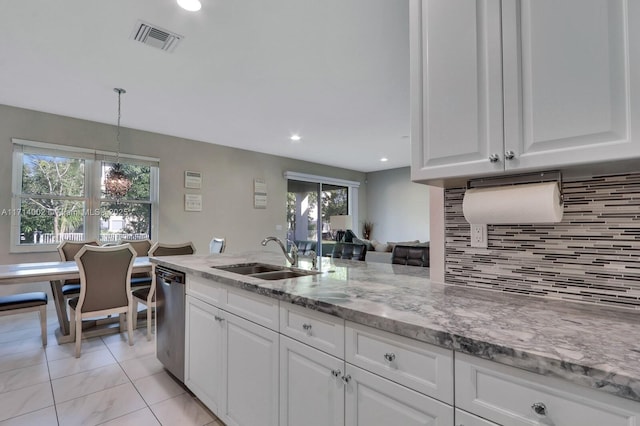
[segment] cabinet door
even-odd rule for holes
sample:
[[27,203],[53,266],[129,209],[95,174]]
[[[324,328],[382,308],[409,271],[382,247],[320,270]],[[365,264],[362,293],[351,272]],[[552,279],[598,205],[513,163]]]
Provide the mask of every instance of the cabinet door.
[[333,426],[344,425],[344,386],[342,380],[344,369],[344,361],[284,336],[280,336],[280,426]]
[[[500,32],[500,0],[411,0],[410,48],[412,177],[413,181],[487,173],[505,170],[502,158],[503,147],[501,37]],[[491,163],[489,156],[497,153],[499,160]]]
[[226,425],[249,426],[274,426],[278,425],[279,371],[279,338],[276,332],[224,311],[225,324],[224,328],[223,357],[223,383],[225,384],[223,418]]
[[504,0],[502,10],[504,55],[503,60],[505,132],[505,149],[513,151],[514,159],[505,161],[505,169],[523,169],[561,166],[627,158],[640,155],[640,141],[632,141],[630,124],[640,111],[630,109],[630,77],[629,68],[628,5],[626,0]]
[[346,363],[346,377],[348,381],[345,397],[345,424],[352,426],[387,426],[391,425],[414,426],[451,426],[454,422],[453,407],[373,374]]
[[209,408],[214,412],[219,412],[222,387],[222,351],[221,347],[222,335],[221,314],[219,310],[213,306],[187,295],[186,301],[185,346],[185,385]]

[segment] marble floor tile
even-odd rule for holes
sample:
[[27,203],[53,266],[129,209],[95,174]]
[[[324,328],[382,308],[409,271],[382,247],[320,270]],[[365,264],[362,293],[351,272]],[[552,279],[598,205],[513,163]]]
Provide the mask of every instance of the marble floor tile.
[[145,408],[134,412],[114,419],[108,422],[101,424],[101,426],[159,426],[160,424],[149,408]]
[[[47,358],[49,362],[65,358],[70,358],[75,357],[75,343],[68,343],[60,345],[57,345],[55,337],[50,341],[46,348]],[[107,348],[100,337],[83,340],[81,347],[81,356],[85,354]]]
[[192,397],[189,394],[185,393],[178,396],[153,405],[151,405],[151,409],[162,425],[198,426],[202,426],[212,422],[214,420],[214,416]]
[[0,421],[15,417],[53,405],[53,396],[50,382],[45,382],[34,385],[18,389],[13,391],[0,394]]
[[156,357],[154,353],[143,357],[130,359],[120,362],[121,367],[122,367],[130,380],[134,381],[140,378],[150,376],[164,371],[164,368],[161,362]]
[[121,367],[117,364],[111,364],[106,366],[52,380],[53,393],[56,404],[110,388],[129,382],[129,380]]
[[146,407],[146,405],[131,383],[126,383],[121,385],[98,392],[58,404],[56,404],[60,426],[71,426],[76,425],[80,426],[95,425],[105,422]]
[[27,351],[16,354],[8,354],[0,357],[0,373],[19,368],[46,363],[47,359],[43,348],[36,349]]
[[155,340],[148,341],[145,334],[139,329],[134,332],[134,345],[130,346],[125,333],[103,337],[103,341],[117,360],[122,361],[154,354],[156,349]]
[[133,381],[134,385],[145,401],[149,405],[157,403],[176,396],[186,392],[184,388],[179,384],[167,373],[163,371],[155,375],[149,376]]
[[49,383],[49,373],[47,364],[45,363],[26,367],[18,368],[0,373],[0,393],[4,393],[10,391],[45,382]]
[[0,422],[0,426],[35,426],[33,425],[42,426],[57,426],[58,424],[56,413],[54,406],[50,406],[48,407],[25,414]]
[[75,357],[59,359],[48,363],[51,377],[51,380],[93,369],[116,363],[116,361],[110,351],[106,349],[102,349],[97,351],[86,353],[81,353],[80,359]]

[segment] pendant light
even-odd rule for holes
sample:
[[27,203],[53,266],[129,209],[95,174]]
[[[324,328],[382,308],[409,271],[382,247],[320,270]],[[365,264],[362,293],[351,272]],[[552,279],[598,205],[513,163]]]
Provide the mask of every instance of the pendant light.
[[116,88],[112,89],[118,94],[118,105],[117,128],[116,141],[117,139],[117,152],[116,161],[107,173],[104,182],[106,195],[116,199],[116,203],[127,194],[132,185],[131,181],[125,174],[120,161],[120,131],[121,109],[121,95],[126,93],[126,90],[121,88]]

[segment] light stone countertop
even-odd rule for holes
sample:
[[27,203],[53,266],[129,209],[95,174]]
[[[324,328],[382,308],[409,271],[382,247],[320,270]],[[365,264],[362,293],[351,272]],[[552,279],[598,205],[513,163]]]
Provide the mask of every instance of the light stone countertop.
[[[542,299],[493,291],[430,283],[428,268],[413,267],[322,258],[320,274],[291,279],[269,281],[219,270],[211,267],[235,264],[257,262],[287,266],[281,253],[264,251],[238,254],[226,254],[206,256],[177,256],[152,258],[151,262],[298,305],[411,338],[541,374],[563,379],[640,402],[640,314],[583,304]],[[300,269],[310,269],[310,262],[301,259]]]

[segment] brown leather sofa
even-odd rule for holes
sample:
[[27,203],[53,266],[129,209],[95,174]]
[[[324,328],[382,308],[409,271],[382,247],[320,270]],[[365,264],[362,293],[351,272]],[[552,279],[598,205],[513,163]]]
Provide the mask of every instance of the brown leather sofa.
[[345,243],[336,243],[333,248],[332,257],[337,258],[350,260],[354,260],[365,261],[366,257],[367,249],[366,245],[360,244],[349,243],[343,242]]
[[395,245],[392,254],[392,264],[415,266],[429,267],[429,246],[401,245]]

